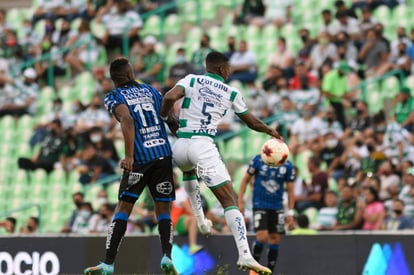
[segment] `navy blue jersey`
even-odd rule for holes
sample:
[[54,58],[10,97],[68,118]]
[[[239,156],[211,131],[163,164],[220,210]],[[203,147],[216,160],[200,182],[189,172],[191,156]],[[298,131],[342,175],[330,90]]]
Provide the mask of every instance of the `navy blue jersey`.
[[156,89],[149,85],[131,82],[126,85],[113,90],[105,96],[104,103],[107,109],[110,113],[115,114],[115,109],[118,105],[123,104],[127,106],[134,121],[135,127],[134,154],[134,165],[144,164],[163,157],[169,157],[172,153],[170,145],[168,141],[167,135],[164,124],[160,117],[160,111],[162,99],[161,95]]
[[294,181],[294,175],[292,163],[289,161],[282,165],[277,167],[271,167],[265,164],[260,155],[256,155],[251,161],[247,170],[248,175],[254,176],[253,199],[253,209],[279,210],[283,209],[283,199],[284,185],[285,183]]

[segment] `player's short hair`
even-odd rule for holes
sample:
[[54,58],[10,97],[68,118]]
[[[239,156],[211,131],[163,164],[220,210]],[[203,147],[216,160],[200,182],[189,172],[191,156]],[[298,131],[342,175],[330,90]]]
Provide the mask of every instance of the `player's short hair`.
[[211,52],[206,56],[206,65],[207,69],[217,70],[220,67],[224,65],[228,64],[229,59],[223,54],[219,52],[215,51]]
[[114,82],[119,83],[126,79],[129,72],[131,68],[128,59],[122,57],[116,59],[111,62],[110,67],[110,74],[111,78]]

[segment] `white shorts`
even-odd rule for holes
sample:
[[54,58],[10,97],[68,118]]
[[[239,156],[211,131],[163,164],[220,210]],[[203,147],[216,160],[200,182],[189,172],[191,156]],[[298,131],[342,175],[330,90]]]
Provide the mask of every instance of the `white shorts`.
[[210,137],[195,136],[191,138],[179,138],[175,143],[173,147],[173,159],[177,166],[184,172],[188,172],[195,168],[198,177],[202,179],[209,188],[214,188],[224,184],[231,180],[229,173],[222,160],[215,144]]

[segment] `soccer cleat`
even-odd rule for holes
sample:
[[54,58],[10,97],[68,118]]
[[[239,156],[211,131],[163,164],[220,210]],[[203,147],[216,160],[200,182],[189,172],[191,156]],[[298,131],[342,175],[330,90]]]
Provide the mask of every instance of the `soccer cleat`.
[[272,273],[272,271],[268,268],[259,264],[254,258],[239,258],[238,263],[237,261],[237,266],[244,271],[250,270],[255,272],[260,275],[271,275]]
[[199,225],[199,230],[202,234],[207,236],[211,235],[211,230],[212,224],[211,220],[207,219],[205,219],[203,224]]
[[114,266],[113,264],[109,265],[102,262],[101,261],[99,265],[93,267],[89,267],[84,270],[84,274],[89,275],[110,275],[114,273]]
[[161,260],[161,268],[165,273],[167,275],[179,275],[175,268],[174,267],[173,263],[171,259],[165,255],[164,255]]

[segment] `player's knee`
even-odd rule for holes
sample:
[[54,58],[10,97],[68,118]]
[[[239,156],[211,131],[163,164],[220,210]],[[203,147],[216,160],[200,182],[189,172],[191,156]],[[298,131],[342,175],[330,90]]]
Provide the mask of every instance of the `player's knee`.
[[272,244],[279,244],[280,242],[280,235],[278,234],[270,234],[269,237],[269,243]]
[[267,231],[260,231],[256,232],[256,240],[261,243],[266,243],[268,240],[268,235]]

